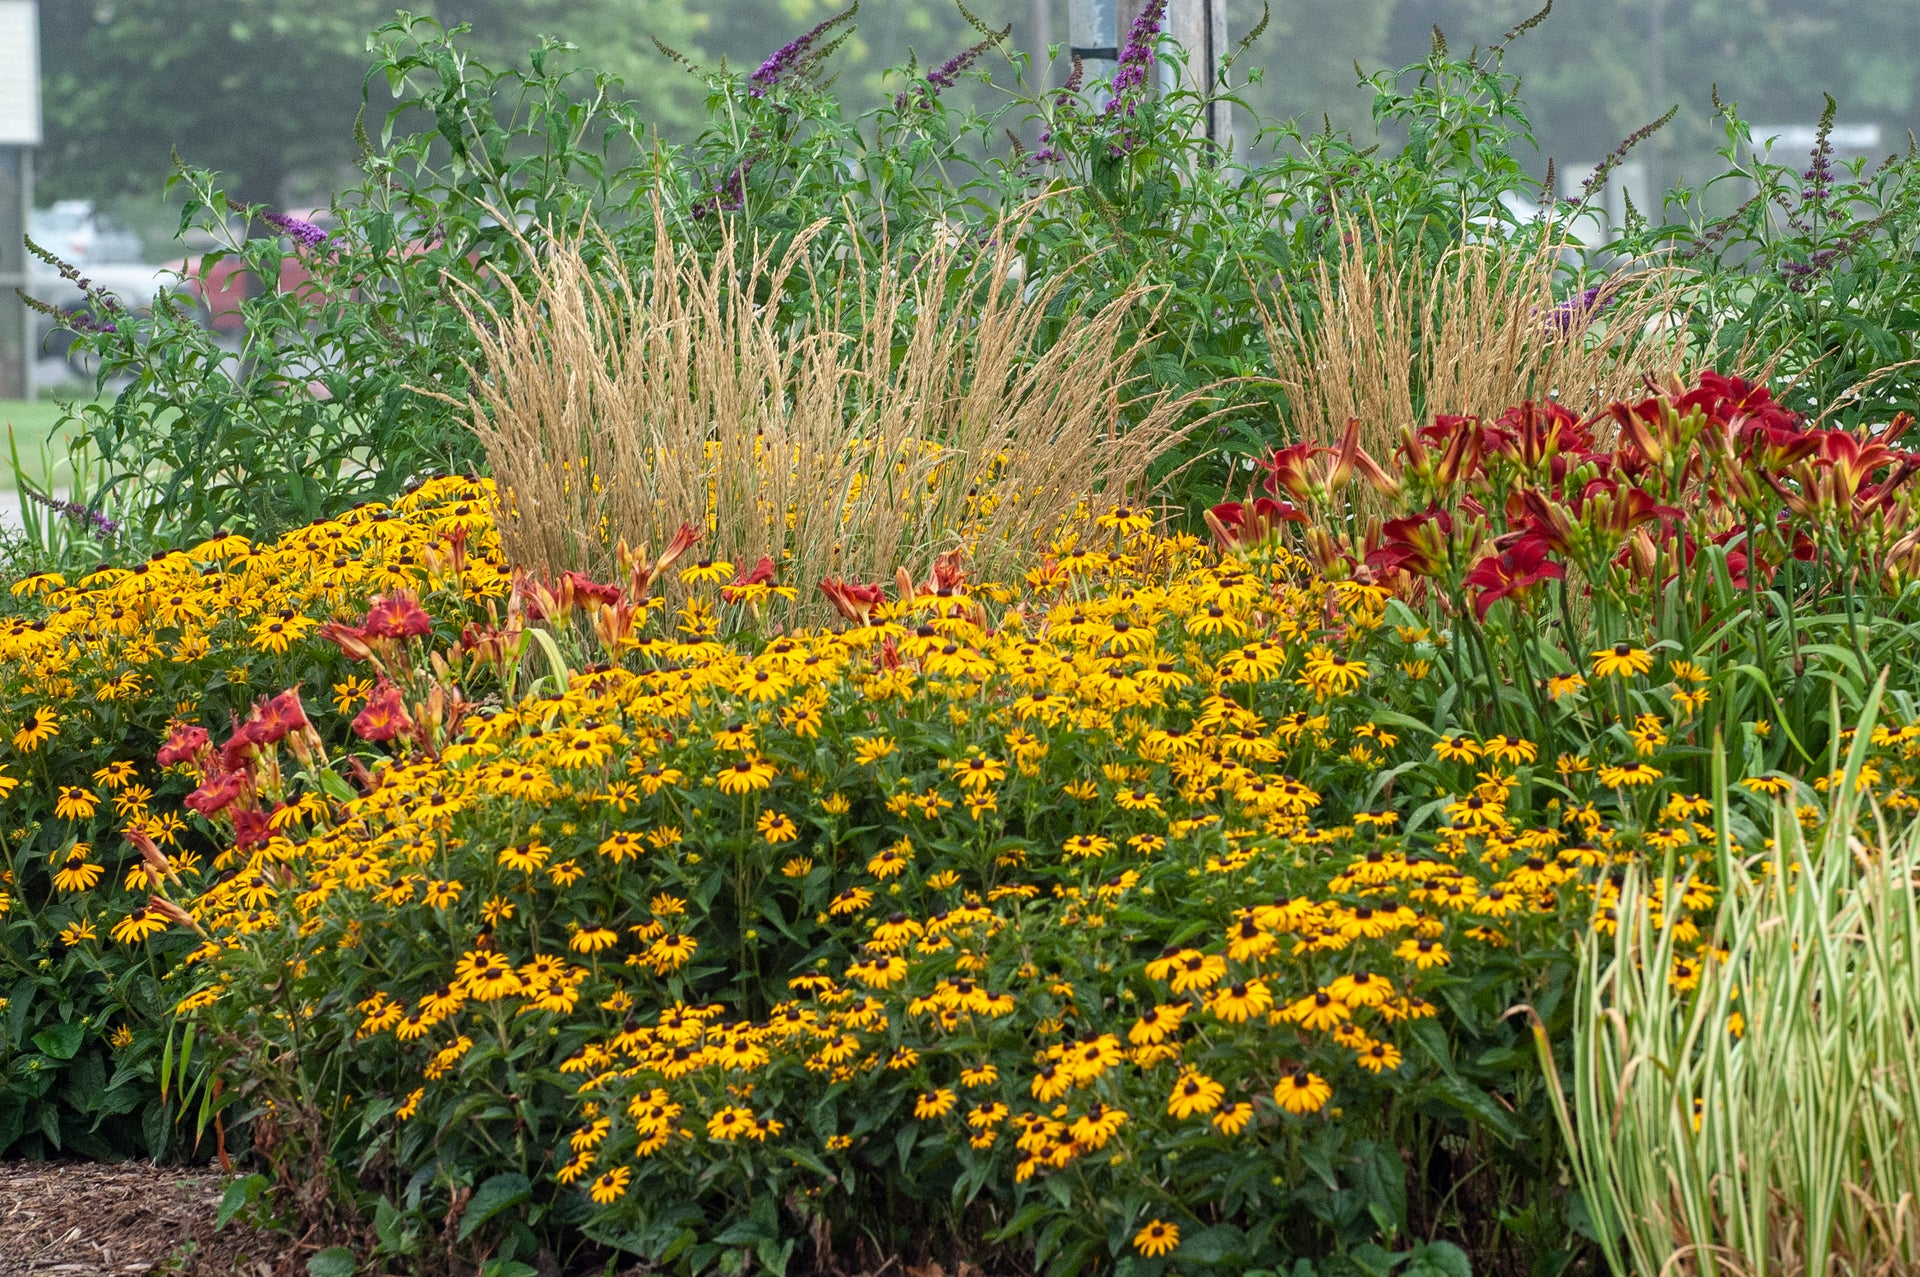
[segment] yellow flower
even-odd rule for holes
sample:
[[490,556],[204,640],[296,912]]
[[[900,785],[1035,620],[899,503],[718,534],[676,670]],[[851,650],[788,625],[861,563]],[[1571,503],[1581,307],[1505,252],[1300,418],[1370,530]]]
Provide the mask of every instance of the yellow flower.
[[1319,1111],[1331,1096],[1331,1087],[1321,1078],[1302,1067],[1283,1077],[1276,1086],[1274,1096],[1277,1103],[1288,1113],[1303,1115]]
[[104,867],[87,861],[83,858],[70,855],[64,866],[53,875],[53,884],[56,890],[62,893],[89,890],[99,881],[104,872]]
[[1102,855],[1113,847],[1111,841],[1103,836],[1095,834],[1080,834],[1067,838],[1063,846],[1065,853],[1071,858],[1090,858]]
[[576,952],[586,954],[596,953],[612,947],[618,943],[618,933],[606,927],[595,927],[582,930],[574,934],[569,941],[569,948]]
[[1592,669],[1595,676],[1600,677],[1616,674],[1627,676],[1644,674],[1652,668],[1653,658],[1650,652],[1621,642],[1611,648],[1592,652]]
[[1293,1002],[1282,1013],[1285,1018],[1312,1031],[1330,1030],[1351,1018],[1350,1009],[1324,989]]
[[159,914],[144,907],[137,907],[126,917],[115,923],[110,932],[112,939],[119,943],[131,945],[144,940],[167,929],[167,920]]
[[33,751],[54,735],[58,728],[58,718],[51,710],[44,707],[37,707],[28,713],[20,728],[12,734],[12,744],[23,753]]
[[1178,1029],[1191,1004],[1179,1003],[1159,1005],[1144,1013],[1129,1031],[1129,1041],[1137,1046],[1159,1044]]
[[1358,1050],[1357,1062],[1361,1067],[1377,1074],[1397,1069],[1402,1061],[1401,1053],[1391,1043],[1371,1042]]
[[735,576],[735,565],[725,560],[705,559],[681,571],[680,580],[687,584],[709,584],[727,581]]
[[940,1088],[935,1091],[921,1094],[915,1101],[914,1112],[915,1119],[929,1120],[945,1116],[952,1111],[956,1102],[956,1092],[950,1088]]
[[1546,680],[1546,689],[1551,699],[1556,702],[1583,689],[1586,685],[1585,677],[1577,673],[1552,676]]
[[961,1081],[964,1086],[970,1089],[993,1085],[998,1080],[999,1074],[997,1067],[990,1063],[975,1067],[963,1068],[961,1072]]
[[409,1094],[401,1106],[395,1113],[395,1117],[401,1121],[410,1121],[417,1113],[421,1102],[424,1096],[424,1088],[415,1088]]
[[598,854],[607,858],[617,865],[629,859],[638,859],[643,852],[643,839],[639,834],[629,831],[615,831],[600,843],[597,848]]
[[1211,1122],[1214,1128],[1222,1134],[1230,1136],[1238,1134],[1249,1122],[1253,1114],[1253,1105],[1244,1101],[1235,1101],[1224,1104],[1213,1116]]
[[885,735],[869,738],[856,738],[854,742],[855,746],[855,761],[861,765],[870,765],[893,754],[896,748],[895,740]]
[[607,1171],[594,1180],[588,1192],[595,1203],[603,1205],[612,1203],[625,1193],[630,1182],[632,1173],[630,1167],[620,1166]]
[[767,843],[776,844],[795,840],[797,836],[797,827],[792,819],[784,814],[770,811],[761,813],[756,823],[756,829]]
[[1257,1015],[1264,1014],[1272,1005],[1272,997],[1265,983],[1257,979],[1226,986],[1215,993],[1208,1004],[1208,1009],[1220,1020],[1230,1023],[1243,1023]]
[[1432,746],[1433,752],[1443,761],[1471,762],[1480,757],[1482,750],[1479,743],[1468,737],[1456,735],[1441,736]]
[[1189,1069],[1178,1078],[1169,1099],[1167,1110],[1171,1116],[1182,1119],[1198,1114],[1212,1113],[1220,1104],[1224,1095],[1224,1087],[1203,1073]]
[[56,818],[66,820],[82,820],[92,817],[98,803],[98,796],[85,788],[62,786],[59,790],[55,808]]
[[1177,1225],[1156,1219],[1151,1221],[1134,1236],[1133,1245],[1138,1252],[1149,1257],[1159,1257],[1173,1252],[1179,1246],[1180,1232]]
[[1621,765],[1610,765],[1599,768],[1597,775],[1600,784],[1609,788],[1631,787],[1649,784],[1661,777],[1665,773],[1647,764],[1638,761]]
[[715,781],[716,786],[724,795],[740,795],[768,788],[777,771],[776,767],[765,759],[757,756],[744,758],[721,769]]

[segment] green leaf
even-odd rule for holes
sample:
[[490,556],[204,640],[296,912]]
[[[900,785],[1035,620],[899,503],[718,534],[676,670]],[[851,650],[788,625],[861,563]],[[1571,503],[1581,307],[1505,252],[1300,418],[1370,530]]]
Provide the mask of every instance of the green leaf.
[[315,1254],[308,1260],[307,1269],[310,1277],[353,1277],[357,1270],[357,1263],[354,1253],[345,1247],[331,1247]]
[[85,1031],[82,1025],[74,1023],[62,1023],[43,1030],[35,1034],[32,1039],[34,1046],[44,1054],[54,1059],[63,1061],[72,1059],[77,1053],[84,1039]]
[[1442,1240],[1417,1243],[1400,1277],[1472,1277],[1472,1265],[1466,1253],[1453,1243]]
[[505,1259],[493,1259],[482,1264],[477,1277],[538,1277],[538,1269],[520,1261]]
[[269,1184],[267,1178],[263,1174],[255,1173],[242,1178],[236,1179],[227,1185],[216,1215],[216,1231],[224,1229],[237,1213],[256,1200]]
[[1248,1258],[1246,1236],[1240,1229],[1229,1224],[1218,1224],[1181,1237],[1177,1256],[1179,1260],[1204,1264],[1215,1264],[1233,1261],[1244,1263]]
[[527,1200],[531,1194],[531,1184],[526,1176],[513,1172],[507,1172],[494,1176],[483,1183],[473,1194],[462,1217],[458,1233],[458,1240],[465,1240],[483,1224],[500,1213]]
[[318,777],[322,790],[329,796],[343,803],[353,801],[357,796],[352,787],[342,778],[330,768],[324,768],[319,771]]

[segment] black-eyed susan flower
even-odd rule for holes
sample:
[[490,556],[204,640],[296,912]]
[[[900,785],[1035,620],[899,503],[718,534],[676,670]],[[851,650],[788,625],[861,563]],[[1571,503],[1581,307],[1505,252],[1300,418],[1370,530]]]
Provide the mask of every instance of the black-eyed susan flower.
[[1243,1023],[1257,1015],[1264,1015],[1273,1005],[1272,995],[1264,981],[1256,979],[1224,986],[1214,993],[1207,1003],[1209,1011],[1217,1018],[1228,1023]]
[[777,844],[795,840],[798,835],[797,827],[794,821],[783,813],[768,811],[761,813],[756,822],[756,830],[768,844]]
[[14,747],[24,753],[32,752],[57,733],[59,722],[57,715],[50,709],[40,706],[30,710],[11,737]]
[[1135,1046],[1158,1044],[1164,1041],[1179,1028],[1192,1004],[1186,1003],[1159,1005],[1143,1013],[1129,1030],[1128,1038]]
[[916,1099],[914,1106],[914,1117],[919,1120],[930,1120],[944,1117],[953,1110],[957,1101],[956,1093],[952,1088],[942,1087],[930,1092],[921,1093]]
[[1635,761],[1627,764],[1602,766],[1598,770],[1596,777],[1600,784],[1609,788],[1631,787],[1649,784],[1665,775],[1662,771],[1644,762]]
[[774,764],[761,757],[755,756],[741,759],[720,769],[714,783],[723,794],[735,796],[767,789],[778,772]]
[[1252,1104],[1245,1101],[1232,1101],[1224,1104],[1212,1115],[1211,1124],[1215,1130],[1224,1135],[1230,1136],[1238,1134],[1251,1120],[1254,1110]]
[[1376,1074],[1397,1070],[1402,1061],[1402,1056],[1399,1050],[1389,1042],[1369,1041],[1356,1049],[1356,1062],[1360,1067]]
[[570,937],[568,947],[577,953],[590,954],[601,952],[617,945],[619,941],[618,933],[611,929],[603,926],[581,928]]
[[1070,1123],[1067,1132],[1079,1149],[1094,1151],[1101,1149],[1113,1138],[1127,1121],[1129,1116],[1125,1110],[1097,1101],[1090,1110]]
[[1591,652],[1592,672],[1597,678],[1611,675],[1630,676],[1645,674],[1653,667],[1653,657],[1651,653],[1626,643],[1619,643],[1610,648]]
[[1134,1248],[1140,1253],[1151,1258],[1157,1258],[1171,1253],[1177,1249],[1180,1243],[1180,1230],[1176,1224],[1156,1219],[1150,1221],[1136,1233],[1133,1239]]
[[1331,1096],[1331,1087],[1319,1076],[1302,1067],[1282,1076],[1275,1088],[1274,1099],[1288,1114],[1303,1115],[1319,1111]]
[[1550,699],[1556,703],[1568,696],[1576,694],[1586,686],[1586,679],[1579,672],[1550,676],[1545,683],[1546,690]]
[[1327,1031],[1352,1018],[1350,1009],[1326,990],[1319,990],[1288,1005],[1282,1013],[1284,1018],[1311,1031]]
[[999,1070],[993,1063],[986,1063],[963,1068],[960,1075],[961,1084],[970,1090],[993,1085],[999,1080]]
[[611,1204],[625,1194],[632,1177],[632,1170],[624,1165],[606,1171],[594,1180],[589,1189],[589,1195],[596,1204],[604,1205]]
[[1168,1099],[1167,1111],[1173,1117],[1183,1119],[1199,1114],[1210,1114],[1218,1108],[1224,1096],[1224,1086],[1205,1074],[1191,1069],[1182,1073],[1175,1083]]

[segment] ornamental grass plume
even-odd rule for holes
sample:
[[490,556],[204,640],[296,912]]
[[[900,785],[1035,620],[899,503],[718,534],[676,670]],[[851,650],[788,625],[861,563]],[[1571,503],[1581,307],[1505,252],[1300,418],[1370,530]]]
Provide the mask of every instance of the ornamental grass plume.
[[1261,321],[1297,440],[1337,443],[1351,418],[1360,420],[1362,447],[1390,451],[1402,427],[1444,414],[1492,416],[1511,404],[1554,399],[1580,404],[1636,399],[1650,376],[1663,383],[1698,370],[1684,335],[1685,279],[1676,269],[1659,267],[1619,276],[1561,302],[1553,289],[1569,244],[1561,230],[1547,225],[1529,238],[1487,240],[1470,231],[1432,267],[1419,257],[1403,255],[1379,230],[1348,217],[1342,225],[1344,246],[1334,261],[1321,263],[1308,280],[1309,297],[1283,286],[1276,296],[1260,296]]
[[[1126,392],[1137,346],[1124,335],[1148,300],[1135,290],[1096,310],[1051,319],[1062,284],[1044,283],[1022,294],[1014,228],[1004,224],[985,253],[949,237],[914,260],[894,252],[846,258],[830,272],[802,271],[817,225],[779,259],[728,238],[710,263],[684,253],[657,216],[655,252],[646,270],[591,266],[583,238],[562,239],[535,266],[518,302],[500,310],[474,299],[470,315],[484,357],[471,410],[498,485],[498,526],[514,563],[552,578],[571,568],[608,580],[621,545],[661,547],[683,523],[702,529],[704,561],[763,568],[789,597],[790,620],[827,616],[818,581],[891,581],[898,570],[959,549],[969,570],[1000,580],[1029,566],[1051,533],[1082,502],[1097,495],[1110,504],[1139,496],[1150,467],[1186,433],[1181,421],[1200,396],[1129,403]],[[808,293],[799,319],[736,298],[788,296]]]

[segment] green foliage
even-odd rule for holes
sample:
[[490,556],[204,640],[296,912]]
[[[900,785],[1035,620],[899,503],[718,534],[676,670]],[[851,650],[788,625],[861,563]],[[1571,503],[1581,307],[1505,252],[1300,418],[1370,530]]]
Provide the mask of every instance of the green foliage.
[[[437,539],[432,505],[427,516],[398,520],[371,508],[353,525],[319,525],[257,553],[236,537],[124,568],[94,568],[72,584],[51,573],[16,582],[0,637],[0,964],[0,1156],[209,1156],[216,1103],[204,1042],[174,1020],[179,966],[196,942],[189,929],[164,924],[124,931],[151,910],[151,896],[184,898],[222,872],[223,839],[185,802],[199,781],[175,763],[155,763],[160,749],[199,722],[218,728],[251,715],[259,699],[291,689],[305,691],[319,740],[344,740],[351,711],[372,685],[349,674],[341,649],[310,632],[342,602],[426,581],[415,551]],[[171,875],[158,879],[143,871],[142,839],[167,859]],[[373,533],[384,527],[394,561]],[[336,775],[334,793],[352,793]]]

